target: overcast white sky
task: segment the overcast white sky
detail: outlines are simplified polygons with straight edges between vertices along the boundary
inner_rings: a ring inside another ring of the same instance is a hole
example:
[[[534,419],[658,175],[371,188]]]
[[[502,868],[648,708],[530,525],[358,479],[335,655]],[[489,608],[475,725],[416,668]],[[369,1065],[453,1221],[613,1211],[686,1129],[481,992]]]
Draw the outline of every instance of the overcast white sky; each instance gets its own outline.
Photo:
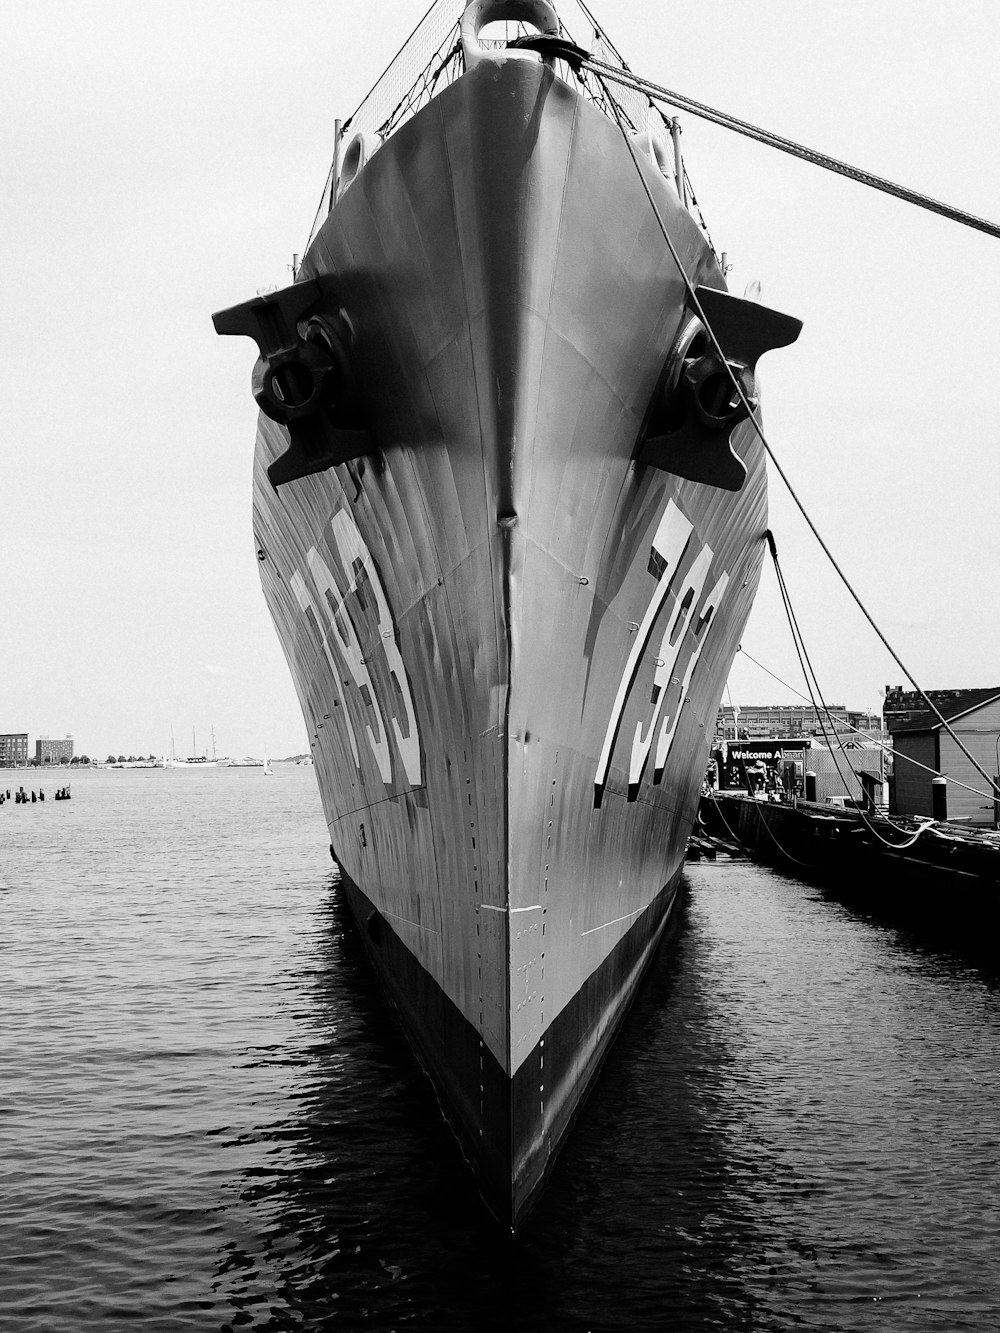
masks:
[[[200,750],[214,725],[219,752],[287,754],[307,748],[296,698],[259,589],[249,518],[255,409],[249,393],[251,344],[215,337],[210,313],[291,279],[286,267],[305,242],[330,160],[334,117],[350,114],[424,9],[423,3],[254,2],[0,2],[4,39],[0,85],[1,272],[0,729],[76,737],[78,753],[165,751],[173,725],[180,753],[196,726]],[[715,241],[730,254],[733,292],[759,279],[764,301],[805,320],[800,343],[763,360],[767,435],[816,522],[901,657],[926,688],[1000,683],[1000,632],[995,593],[1000,545],[997,367],[1000,363],[1000,243],[684,116],[686,161]],[[1000,7],[992,0],[897,0],[646,3],[594,0],[594,11],[635,69],[694,97],[991,219],[1000,219]],[[881,686],[904,679],[854,610],[773,476],[771,523],[827,701],[876,707]],[[802,687],[770,574],[743,640],[748,651],[794,686]],[[730,685],[736,702],[786,701],[791,694],[738,657]]]

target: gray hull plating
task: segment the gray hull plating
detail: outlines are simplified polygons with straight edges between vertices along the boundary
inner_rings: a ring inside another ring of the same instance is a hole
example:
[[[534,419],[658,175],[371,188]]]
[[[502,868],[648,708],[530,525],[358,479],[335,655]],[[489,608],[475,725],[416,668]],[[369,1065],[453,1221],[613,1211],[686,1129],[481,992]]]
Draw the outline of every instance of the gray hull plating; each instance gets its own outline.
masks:
[[[333,850],[353,886],[352,906],[496,1211],[515,1223],[534,1194],[661,932],[694,816],[718,700],[757,587],[766,523],[766,485],[760,445],[744,425],[733,441],[749,472],[739,494],[712,489],[633,462],[642,423],[683,314],[685,291],[618,128],[537,62],[511,60],[469,72],[396,133],[369,162],[331,214],[304,261],[301,279],[335,274],[337,299],[354,332],[353,358],[377,453],[272,490],[264,470],[288,445],[284,430],[262,416],[255,463],[254,520],[263,586],[306,717]],[[710,247],[655,164],[639,154],[646,181],[693,281],[723,286]],[[464,1025],[469,1053],[458,1058],[450,1024]],[[435,1032],[435,1003],[448,1013]]]

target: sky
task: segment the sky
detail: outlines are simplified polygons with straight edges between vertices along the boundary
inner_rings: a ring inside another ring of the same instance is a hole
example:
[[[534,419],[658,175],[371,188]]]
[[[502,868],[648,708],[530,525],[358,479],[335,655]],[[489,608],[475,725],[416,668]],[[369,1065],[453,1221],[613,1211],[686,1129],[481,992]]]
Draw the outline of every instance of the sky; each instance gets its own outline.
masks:
[[[125,0],[0,1],[4,46],[0,98],[0,393],[0,729],[75,738],[77,753],[158,753],[217,747],[218,754],[292,754],[308,748],[294,689],[260,592],[250,520],[255,408],[248,388],[254,352],[246,340],[217,338],[210,314],[289,280],[292,254],[303,249],[330,162],[335,118],[350,115],[422,13],[423,3]],[[799,343],[761,359],[766,436],[811,517],[902,662],[924,689],[1000,684],[1000,619],[996,612],[1000,541],[997,365],[1000,361],[1000,242],[683,114],[684,158],[714,241],[729,257],[733,293],[758,280],[762,301],[805,321]],[[635,70],[677,91],[996,222],[1000,217],[1000,14],[994,0],[704,1],[694,4],[592,0],[595,14]],[[856,610],[773,472],[770,527],[826,701],[877,709],[883,687],[907,679]],[[767,571],[728,686],[740,704],[792,701],[803,685],[772,574]]]

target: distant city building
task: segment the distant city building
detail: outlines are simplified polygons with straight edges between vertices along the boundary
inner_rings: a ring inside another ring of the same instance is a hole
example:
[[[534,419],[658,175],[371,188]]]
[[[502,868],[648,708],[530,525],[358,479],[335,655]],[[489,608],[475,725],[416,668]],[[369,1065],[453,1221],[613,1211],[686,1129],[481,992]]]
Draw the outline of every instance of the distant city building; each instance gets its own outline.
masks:
[[[0,733],[0,767],[15,767],[26,766],[28,759],[28,733]]]
[[[879,716],[868,711],[849,709],[842,705],[831,705],[825,714],[810,705],[727,705],[720,706],[714,734],[717,740],[784,738],[803,736],[823,737],[825,727],[827,734],[856,733],[879,735],[882,724]]]
[[[983,826],[993,826],[996,819],[994,804],[983,777],[944,728],[940,720],[916,691],[907,691],[900,687],[887,687],[884,708],[885,724],[893,740],[894,770],[890,793],[890,813],[934,816],[932,780],[939,774],[950,779],[946,788],[948,818]],[[928,690],[927,697],[986,772],[996,775],[1000,762],[1000,686],[975,689]]]
[[[63,739],[51,739],[43,736],[35,741],[35,763],[40,766],[64,763],[69,763],[73,757],[73,748],[74,744],[72,736],[67,736]]]

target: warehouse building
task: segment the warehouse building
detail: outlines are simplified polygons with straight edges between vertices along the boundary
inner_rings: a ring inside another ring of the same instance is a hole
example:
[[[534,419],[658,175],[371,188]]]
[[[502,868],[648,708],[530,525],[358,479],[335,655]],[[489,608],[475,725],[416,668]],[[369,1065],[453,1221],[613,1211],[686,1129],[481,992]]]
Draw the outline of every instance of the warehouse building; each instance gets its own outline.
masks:
[[[884,716],[887,729],[893,740],[894,772],[890,790],[890,813],[913,816],[934,814],[932,780],[939,774],[947,778],[947,818],[981,826],[995,825],[993,793],[987,793],[985,780],[917,692],[887,687]],[[927,691],[927,695],[961,741],[986,772],[995,776],[1000,772],[1000,686],[975,689]]]

